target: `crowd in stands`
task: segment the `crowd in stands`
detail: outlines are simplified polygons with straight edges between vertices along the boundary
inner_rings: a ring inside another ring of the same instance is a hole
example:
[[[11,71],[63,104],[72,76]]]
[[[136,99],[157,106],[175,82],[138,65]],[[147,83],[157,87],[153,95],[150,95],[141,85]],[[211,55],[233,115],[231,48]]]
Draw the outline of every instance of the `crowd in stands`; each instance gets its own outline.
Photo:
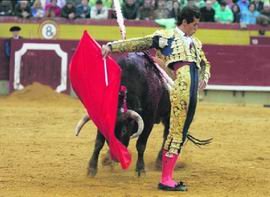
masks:
[[[200,21],[207,22],[229,23],[252,24],[256,24],[257,23],[265,25],[270,24],[270,0],[120,0],[121,5],[124,18],[134,20],[148,20],[170,18],[175,18],[182,8],[187,5],[194,5],[200,8],[202,16]],[[22,18],[32,18],[55,17],[63,17],[72,20],[72,19],[81,18],[102,19],[115,18],[112,0],[11,0],[0,0],[0,16],[16,16]]]

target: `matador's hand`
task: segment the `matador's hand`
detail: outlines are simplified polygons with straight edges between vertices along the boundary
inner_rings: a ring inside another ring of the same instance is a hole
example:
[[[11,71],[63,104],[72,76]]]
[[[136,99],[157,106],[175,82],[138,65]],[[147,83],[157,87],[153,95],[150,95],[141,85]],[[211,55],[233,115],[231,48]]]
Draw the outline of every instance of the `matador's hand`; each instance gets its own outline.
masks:
[[[102,50],[101,48],[102,52],[102,55],[105,59],[109,54],[110,52],[111,54],[111,49],[109,45],[102,45]]]
[[[206,88],[207,82],[204,80],[200,80],[199,85],[199,90],[204,90]]]

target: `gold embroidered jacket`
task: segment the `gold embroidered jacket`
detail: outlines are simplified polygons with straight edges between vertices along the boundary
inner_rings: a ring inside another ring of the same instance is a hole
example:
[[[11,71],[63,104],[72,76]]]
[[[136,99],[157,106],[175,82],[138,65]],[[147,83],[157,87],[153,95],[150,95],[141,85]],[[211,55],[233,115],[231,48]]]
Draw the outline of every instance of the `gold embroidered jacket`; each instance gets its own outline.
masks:
[[[202,49],[202,45],[200,41],[196,37],[192,37],[193,43],[192,47],[188,46],[188,45],[185,41],[183,36],[179,34],[176,30],[170,31],[162,30],[158,30],[153,34],[145,37],[129,39],[125,40],[121,40],[108,43],[111,48],[112,52],[133,52],[146,50],[152,48],[157,48],[157,56],[164,61],[166,66],[168,66],[172,63],[181,61],[188,62],[195,62],[197,66],[200,70],[200,78],[207,82],[210,77],[210,64],[205,55]]]

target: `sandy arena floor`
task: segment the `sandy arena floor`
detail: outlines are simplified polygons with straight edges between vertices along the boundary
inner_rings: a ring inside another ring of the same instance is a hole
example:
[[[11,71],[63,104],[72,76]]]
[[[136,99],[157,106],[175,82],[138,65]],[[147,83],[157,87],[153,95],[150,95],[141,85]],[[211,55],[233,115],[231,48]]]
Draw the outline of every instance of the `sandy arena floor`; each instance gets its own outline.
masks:
[[[113,168],[99,164],[99,172],[95,178],[86,177],[86,168],[93,149],[96,132],[95,126],[90,122],[82,131],[80,137],[75,137],[73,130],[75,125],[84,113],[84,109],[78,100],[62,95],[58,95],[48,88],[40,85],[36,84],[8,97],[0,97],[0,197],[27,196],[33,197],[48,196],[127,196],[165,196],[212,197],[235,196],[266,197],[270,196],[270,146],[269,133],[270,109],[259,106],[213,105],[200,103],[195,121],[192,126],[193,135],[203,138],[214,137],[213,144],[200,149],[187,142],[182,158],[184,164],[183,168],[178,167],[175,174],[176,178],[185,181],[189,187],[189,191],[185,193],[163,192],[156,189],[160,176],[160,172],[154,168],[154,163],[162,138],[162,125],[157,125],[154,129],[150,138],[145,156],[147,171],[145,175],[139,178],[135,174],[134,165],[137,158],[133,141],[129,147],[133,154],[133,165],[127,170],[123,172],[117,164]],[[102,151],[102,157],[106,152],[107,148]]]

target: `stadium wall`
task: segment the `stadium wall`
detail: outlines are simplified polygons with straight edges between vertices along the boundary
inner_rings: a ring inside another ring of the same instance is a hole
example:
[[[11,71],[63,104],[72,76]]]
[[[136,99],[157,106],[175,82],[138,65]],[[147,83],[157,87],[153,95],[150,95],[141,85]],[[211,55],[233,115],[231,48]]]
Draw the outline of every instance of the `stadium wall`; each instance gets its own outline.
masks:
[[[265,45],[261,42],[260,45],[249,45],[250,39],[250,35],[255,35],[251,38],[257,38],[256,32],[257,32],[256,26],[252,26],[245,30],[239,30],[236,25],[228,26],[212,24],[212,29],[204,24],[202,25],[205,31],[208,32],[204,39],[210,43],[203,45],[207,56],[213,66],[212,69],[212,76],[207,89],[201,94],[200,98],[207,102],[238,103],[270,104],[270,80],[268,76],[270,75],[270,65],[268,55],[268,51],[270,51],[270,45]],[[4,95],[15,88],[14,83],[16,61],[15,52],[22,51],[18,53],[21,58],[19,62],[22,69],[16,71],[17,76],[19,72],[20,83],[24,86],[34,81],[38,81],[51,86],[56,89],[60,86],[60,90],[64,88],[64,92],[71,93],[68,77],[68,63],[76,47],[80,35],[85,27],[97,39],[105,41],[113,39],[119,39],[119,31],[115,21],[101,21],[98,23],[95,21],[88,21],[89,24],[69,24],[62,21],[57,40],[31,39],[23,39],[12,43],[12,55],[10,64],[3,54],[3,42],[5,38],[0,38],[0,95]],[[151,22],[144,23],[135,21],[130,24],[127,31],[134,28],[134,32],[129,37],[139,36],[153,32],[157,27]],[[27,51],[21,49],[25,43],[46,45],[51,44],[59,45],[59,50],[44,50],[46,47],[41,50],[32,49],[28,47]],[[222,34],[230,37],[229,33],[242,35],[239,37],[244,37],[240,43],[235,44],[232,38],[221,40]],[[19,25],[30,25],[29,32],[22,32],[24,37],[27,38],[30,31],[33,39],[34,26],[40,25],[37,20],[33,24],[29,24],[25,22]],[[208,38],[212,31],[222,44],[211,44],[216,39]],[[73,28],[72,33],[68,32],[67,37],[63,36],[66,28]],[[59,57],[59,53],[66,53],[66,63],[63,63],[63,58]],[[66,81],[61,78],[61,72],[66,65],[65,71]],[[5,21],[6,28],[12,25],[9,21]],[[70,40],[69,36],[74,33],[74,40]],[[1,30],[0,36],[7,37]],[[203,31],[201,31],[201,36],[204,37]],[[115,55],[114,58],[119,58],[119,55]],[[63,40],[58,38],[69,38]],[[149,25],[144,28],[143,25]]]
[[[41,29],[45,23],[52,23],[56,25],[57,31],[56,39],[79,40],[84,30],[89,31],[95,40],[103,40],[107,41],[120,39],[119,28],[116,21],[112,19],[104,20],[83,19],[69,20],[61,18],[47,19],[32,19],[28,20],[24,19],[19,19],[15,17],[0,17],[0,23],[1,29],[0,34],[0,38],[6,38],[10,37],[9,28],[13,25],[19,25],[22,29],[21,34],[24,38],[33,39],[42,39]],[[241,29],[239,24],[229,24],[207,23],[201,23],[198,31],[195,35],[205,44],[237,45],[249,45],[251,36],[258,36],[258,31],[261,27],[254,25],[250,25],[245,29]],[[127,38],[143,36],[153,33],[159,26],[153,21],[129,21],[124,21],[127,28]],[[267,31],[265,36],[270,37],[270,31]],[[270,26],[266,29],[270,30]]]

